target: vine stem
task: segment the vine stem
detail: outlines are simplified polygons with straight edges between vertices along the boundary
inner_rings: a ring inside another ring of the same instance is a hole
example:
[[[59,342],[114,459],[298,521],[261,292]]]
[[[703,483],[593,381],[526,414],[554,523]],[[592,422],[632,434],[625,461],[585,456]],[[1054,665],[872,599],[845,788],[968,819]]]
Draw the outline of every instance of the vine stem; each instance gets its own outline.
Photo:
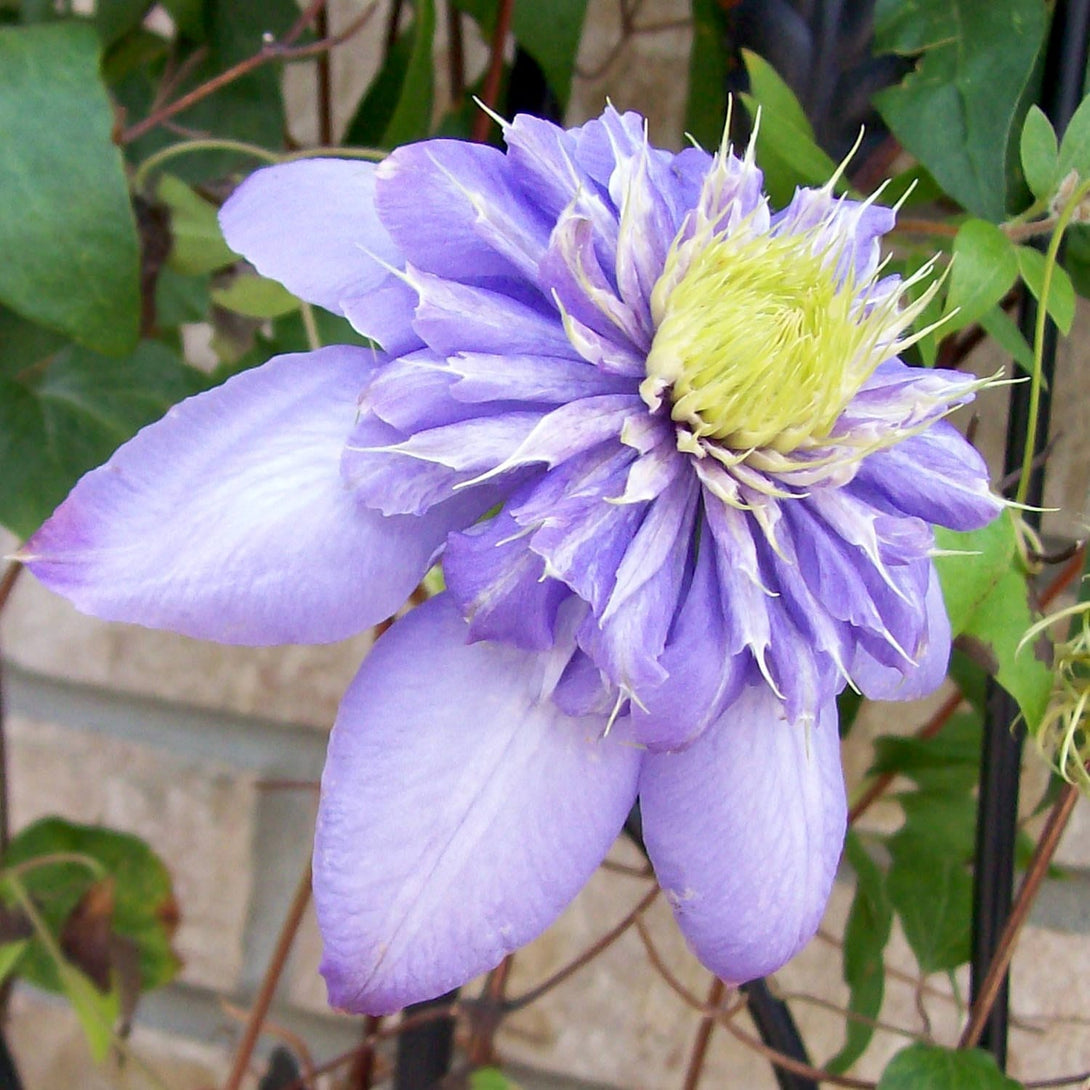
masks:
[[[1021,476],[1015,498],[1017,503],[1025,504],[1030,486],[1033,460],[1035,456],[1043,374],[1043,360],[1045,333],[1048,316],[1048,301],[1060,246],[1066,229],[1082,201],[1090,192],[1090,181],[1078,187],[1064,206],[1058,218],[1045,255],[1045,264],[1035,320],[1034,337],[1034,366],[1031,380],[1026,437],[1021,470]]]
[[[514,0],[501,0],[498,6],[492,40],[489,66],[482,89],[481,101],[488,110],[481,110],[475,117],[472,132],[473,142],[484,143],[487,139],[492,119],[488,111],[495,109],[498,100],[503,71],[503,54],[512,19]]]
[[[658,896],[660,889],[656,883],[623,919],[589,948],[539,985],[521,996],[503,1001],[504,1013],[511,1013],[528,1005],[565,980],[588,963],[616,940],[635,923],[638,928],[640,916],[648,909]]]
[[[244,1077],[296,935],[311,896],[312,864],[308,858],[258,992],[256,996],[236,1052],[230,1073],[222,1090],[239,1090]]]
[[[1077,789],[1071,784],[1067,784],[1052,809],[1002,932],[984,980],[981,985],[968,1022],[959,1042],[959,1048],[966,1049],[976,1047],[988,1020],[1013,956],[1019,934],[1026,920],[1079,796]]]
[[[766,1044],[742,1030],[733,1021],[738,1012],[748,1005],[744,1001],[726,1009],[709,1010],[704,1004],[687,992],[664,962],[643,922],[637,919],[636,928],[652,965],[674,991],[679,993],[689,1003],[726,1028],[729,1033],[749,1048],[767,1059],[776,1067],[816,1082],[825,1082],[855,1090],[877,1090],[874,1082],[845,1075],[839,1075],[815,1067]]]
[[[261,66],[274,61],[291,61],[324,54],[336,46],[342,44],[362,29],[377,10],[377,3],[371,3],[342,31],[327,38],[302,46],[294,46],[280,42],[266,42],[258,52],[205,82],[190,92],[152,112],[141,121],[122,131],[116,142],[123,145],[134,142],[159,125],[191,107],[224,87]],[[289,42],[301,32],[308,17],[312,19],[322,4],[316,2],[303,14],[287,37],[285,42]]]
[[[703,1070],[707,1050],[715,1023],[714,1017],[708,1015],[701,1020],[690,1054],[689,1062],[682,1088],[682,1090],[697,1090]],[[705,1001],[708,1007],[716,1007],[720,1006],[726,991],[726,986],[723,981],[716,977],[712,981]]]

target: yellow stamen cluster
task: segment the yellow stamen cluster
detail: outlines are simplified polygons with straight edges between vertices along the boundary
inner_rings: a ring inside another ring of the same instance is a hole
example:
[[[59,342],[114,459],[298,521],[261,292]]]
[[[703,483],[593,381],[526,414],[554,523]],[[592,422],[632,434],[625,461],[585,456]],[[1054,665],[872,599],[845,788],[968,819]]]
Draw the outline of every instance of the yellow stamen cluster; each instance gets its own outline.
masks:
[[[668,390],[672,418],[690,431],[693,440],[708,439],[735,451],[771,450],[783,455],[827,437],[842,411],[880,362],[905,346],[897,338],[919,310],[917,304],[902,310],[896,295],[874,294],[875,275],[861,285],[837,267],[844,255],[843,244],[831,243],[828,223],[802,233],[757,232],[744,222],[721,234],[689,239],[673,247],[651,299],[656,329],[640,394],[654,409]]]

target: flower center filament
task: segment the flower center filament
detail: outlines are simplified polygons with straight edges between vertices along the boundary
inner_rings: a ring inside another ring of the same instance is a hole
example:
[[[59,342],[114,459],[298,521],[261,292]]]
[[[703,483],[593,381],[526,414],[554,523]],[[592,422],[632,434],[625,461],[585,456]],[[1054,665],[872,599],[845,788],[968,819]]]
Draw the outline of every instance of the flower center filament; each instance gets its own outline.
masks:
[[[873,275],[861,287],[854,282],[844,238],[830,243],[828,230],[780,234],[754,233],[745,222],[720,235],[675,242],[651,299],[656,329],[640,391],[649,406],[657,408],[668,390],[673,421],[689,430],[694,438],[712,440],[736,451],[770,449],[785,454],[828,436],[841,412],[881,360],[887,357],[903,323],[898,320],[896,298],[869,299],[876,285]]]

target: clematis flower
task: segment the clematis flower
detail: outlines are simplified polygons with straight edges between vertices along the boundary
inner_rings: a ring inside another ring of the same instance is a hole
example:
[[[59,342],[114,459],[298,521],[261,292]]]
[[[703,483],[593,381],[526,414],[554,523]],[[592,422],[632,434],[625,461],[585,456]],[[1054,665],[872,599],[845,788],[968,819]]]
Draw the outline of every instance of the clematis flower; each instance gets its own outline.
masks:
[[[737,984],[781,967],[816,931],[839,860],[846,817],[834,698],[847,683],[876,699],[914,698],[936,687],[945,673],[951,636],[931,558],[934,523],[962,530],[984,525],[999,511],[980,457],[942,418],[972,397],[978,383],[958,373],[908,368],[897,358],[929,293],[905,304],[905,283],[883,271],[878,240],[895,222],[892,210],[807,188],[774,213],[751,155],[653,149],[640,117],[611,110],[570,132],[525,115],[504,126],[507,151],[439,139],[400,148],[381,164],[301,160],[254,173],[224,206],[221,221],[230,245],[302,298],[343,316],[380,348],[337,346],[277,358],[177,407],[84,478],[23,551],[36,576],[89,613],[233,643],[335,641],[388,617],[439,558],[448,589],[399,620],[377,643],[344,698],[330,742],[318,820],[314,886],[332,1003],[376,1014],[440,993],[489,968],[553,922],[602,859],[638,798],[649,856],[692,950],[719,977]]]

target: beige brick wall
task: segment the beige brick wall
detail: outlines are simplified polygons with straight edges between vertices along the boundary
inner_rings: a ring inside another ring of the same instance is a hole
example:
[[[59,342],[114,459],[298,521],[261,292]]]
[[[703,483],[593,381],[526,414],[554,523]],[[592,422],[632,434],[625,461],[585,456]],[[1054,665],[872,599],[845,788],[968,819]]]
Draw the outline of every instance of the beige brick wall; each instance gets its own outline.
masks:
[[[146,1002],[132,1047],[165,1072],[168,1085],[184,1090],[213,1085],[222,1078],[236,1022],[218,1005],[221,997],[244,1003],[255,987],[308,850],[314,791],[271,789],[277,780],[315,780],[337,701],[369,645],[366,636],[327,648],[239,649],[84,618],[26,578],[21,581],[0,626],[6,663],[13,816],[16,828],[47,812],[106,823],[145,836],[173,869],[182,916],[177,945],[186,962],[180,983]],[[629,1088],[678,1087],[699,1019],[650,968],[638,937],[630,932],[585,970],[506,1023],[499,1040],[504,1055],[536,1067]],[[1090,1038],[1081,1019],[1090,1004],[1090,816],[1081,803],[1059,857],[1077,872],[1071,882],[1046,888],[1036,924],[1025,935],[1014,966],[1013,1074],[1037,1078],[1090,1067]],[[648,113],[658,141],[680,144],[687,31],[640,37],[597,78],[576,83],[572,119],[596,114],[604,95]],[[29,1090],[117,1085],[108,1071],[93,1073],[72,1016],[55,1002],[18,990],[10,1030]],[[552,930],[517,958],[511,992],[530,988],[608,929],[639,897],[641,884],[632,877],[601,871]],[[317,967],[321,942],[308,915],[277,999],[276,1020],[304,1035],[319,1060],[356,1039],[352,1023],[328,1013]],[[844,1023],[820,1003],[844,1004],[838,949],[819,939],[777,977],[777,987],[796,997],[792,1007],[817,1062],[836,1051]],[[1085,437],[1090,406],[1073,360],[1063,359],[1055,429],[1063,435],[1050,474],[1050,495],[1074,506],[1062,530],[1084,526],[1089,467]],[[898,937],[890,949],[891,964],[908,979],[890,979],[882,1019],[924,1033],[923,1009],[935,1038],[951,1041],[962,1018],[947,981],[934,980],[920,993],[907,945]],[[720,1030],[715,1033],[702,1086],[775,1087],[768,1064]],[[686,950],[661,902],[648,915],[658,948],[686,986],[702,996],[710,980]],[[594,68],[608,54],[617,31],[614,0],[592,0],[583,67]],[[374,59],[340,53],[332,66],[341,103],[351,102],[373,72]],[[1002,393],[981,400],[982,442],[993,453],[1002,441]],[[888,709],[855,732],[844,758],[855,780],[869,761],[867,744]],[[884,1033],[860,1071],[874,1077],[903,1039]],[[838,934],[850,901],[850,888],[837,885],[826,926]],[[685,16],[683,0],[644,4],[648,23]],[[871,812],[872,827],[892,828],[900,812],[892,802]],[[301,65],[288,71],[289,91],[303,99],[307,74]],[[300,109],[295,136],[307,140],[314,122]],[[909,726],[924,721],[925,708],[896,712]],[[334,29],[355,5],[334,4]],[[631,848],[620,844],[615,853],[631,861]],[[482,50],[471,47],[471,62],[481,64]]]

